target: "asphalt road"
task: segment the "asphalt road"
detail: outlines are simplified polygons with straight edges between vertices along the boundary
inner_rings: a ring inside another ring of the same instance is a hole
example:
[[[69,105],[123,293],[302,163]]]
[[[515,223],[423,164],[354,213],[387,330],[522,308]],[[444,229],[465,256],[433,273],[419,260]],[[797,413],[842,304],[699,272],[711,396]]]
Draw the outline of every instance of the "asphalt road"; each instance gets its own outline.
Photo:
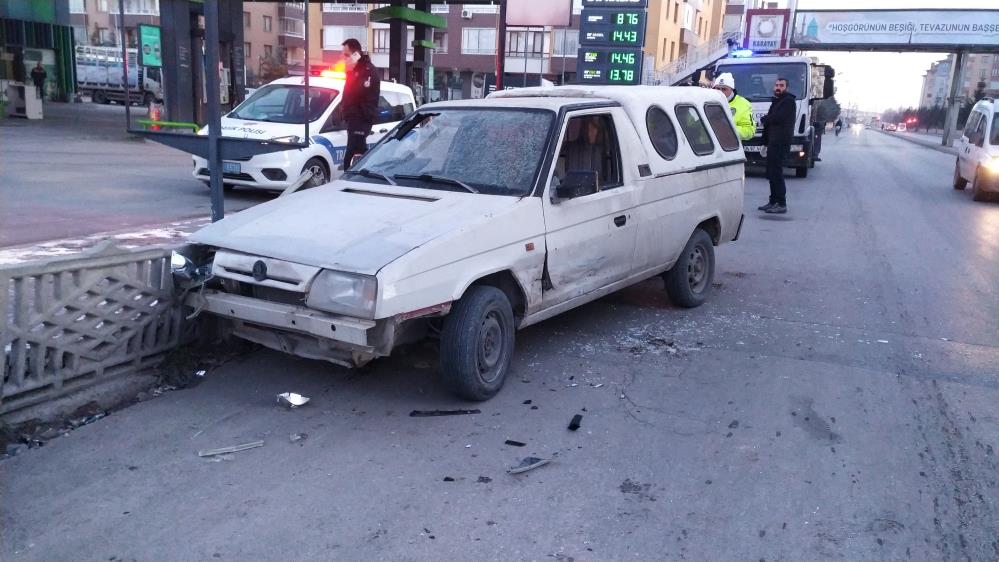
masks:
[[[45,103],[46,118],[40,121],[7,118],[0,123],[0,183],[3,199],[0,205],[0,248],[94,234],[211,215],[208,188],[191,176],[192,161],[189,155],[161,145],[130,136],[125,131],[124,106],[112,105]],[[239,210],[268,199],[273,195],[238,190],[226,195],[227,211]],[[144,116],[145,108],[133,108],[133,118]]]
[[[433,350],[418,346],[360,373],[260,350],[209,372],[202,385],[135,405],[0,464],[0,559],[54,559],[712,559],[996,560],[999,337],[999,204],[976,203],[950,187],[952,156],[871,131],[825,139],[823,160],[806,180],[789,179],[789,216],[761,216],[754,208],[766,200],[765,180],[749,178],[742,240],[719,249],[715,293],[707,305],[691,311],[672,307],[656,281],[637,286],[520,332],[514,370],[505,389],[475,416],[409,418],[410,410],[472,406],[452,399],[436,382]],[[215,462],[197,457],[197,450],[260,440],[266,445]],[[299,391],[313,400],[299,410],[283,410],[273,402],[276,392]],[[504,471],[529,455],[554,459],[550,464],[516,477]],[[583,414],[581,429],[571,433],[565,426],[574,414]],[[504,445],[506,438],[526,442],[525,448]]]

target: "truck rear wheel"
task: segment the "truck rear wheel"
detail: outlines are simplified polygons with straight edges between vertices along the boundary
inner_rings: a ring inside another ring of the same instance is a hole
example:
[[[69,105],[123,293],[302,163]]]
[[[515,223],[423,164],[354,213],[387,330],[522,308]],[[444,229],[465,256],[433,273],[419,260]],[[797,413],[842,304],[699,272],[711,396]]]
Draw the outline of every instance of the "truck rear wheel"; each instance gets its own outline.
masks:
[[[472,286],[453,307],[449,315],[444,319],[440,347],[440,361],[443,380],[450,390],[462,398],[474,401],[484,401],[496,395],[503,385],[510,367],[513,352],[515,327],[513,311],[509,299],[503,291],[491,286]]]
[[[694,308],[704,303],[711,292],[715,263],[712,238],[702,229],[697,227],[676,262],[670,270],[663,274],[666,290],[672,302],[677,305],[686,308]]]
[[[110,103],[106,95],[103,91],[97,90],[92,93],[92,102],[100,104],[105,104],[105,105]]]

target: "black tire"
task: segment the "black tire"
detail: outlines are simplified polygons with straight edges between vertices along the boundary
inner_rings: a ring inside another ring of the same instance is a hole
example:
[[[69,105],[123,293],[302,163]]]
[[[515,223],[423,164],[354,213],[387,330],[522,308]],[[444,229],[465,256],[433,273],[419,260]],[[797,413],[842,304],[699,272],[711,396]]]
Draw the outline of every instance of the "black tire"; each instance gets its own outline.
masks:
[[[440,359],[442,378],[450,390],[462,398],[474,401],[484,401],[494,396],[502,387],[509,370],[514,346],[514,316],[510,301],[504,292],[492,286],[472,286],[454,306],[446,318],[441,332]]]
[[[713,243],[711,238],[704,230],[697,228],[691,236],[678,259],[671,269],[664,274],[665,285],[668,295],[673,303],[684,308],[693,308],[699,306],[705,302],[711,291],[715,266]]]
[[[960,175],[959,166],[959,162],[956,162],[955,165],[953,181],[953,188],[956,190],[964,190],[967,185],[967,180],[963,179]]]
[[[92,102],[106,105],[110,103],[110,100],[108,100],[106,94],[103,92],[98,90],[93,92],[91,98],[92,96]]]
[[[795,174],[797,178],[806,178],[808,174],[808,168],[809,167],[805,166],[804,167],[800,167],[795,169]]]
[[[315,187],[326,184],[330,181],[330,173],[329,168],[324,160],[318,157],[315,157],[308,160],[303,167],[302,173],[308,170],[313,170],[313,176],[301,187],[304,189]]]
[[[980,169],[976,170],[975,178],[972,183],[972,200],[982,202],[991,200],[990,194],[984,191],[981,187],[981,179],[983,174],[983,170]]]

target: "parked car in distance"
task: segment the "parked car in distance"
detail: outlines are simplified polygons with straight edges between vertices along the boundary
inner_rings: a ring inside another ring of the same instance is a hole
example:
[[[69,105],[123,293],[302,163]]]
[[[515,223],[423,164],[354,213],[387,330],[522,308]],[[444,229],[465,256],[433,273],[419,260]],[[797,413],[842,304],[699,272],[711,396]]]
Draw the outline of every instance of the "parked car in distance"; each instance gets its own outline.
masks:
[[[195,233],[182,271],[211,270],[212,280],[188,297],[189,306],[223,318],[235,336],[301,356],[353,367],[391,353],[399,345],[429,337],[439,340],[441,374],[451,389],[466,400],[485,400],[498,393],[510,371],[516,331],[635,283],[661,274],[673,303],[694,308],[709,298],[715,269],[715,246],[737,239],[742,223],[745,158],[723,94],[709,89],[632,86],[565,87],[506,90],[483,99],[442,102],[422,106],[385,137],[339,179],[326,186],[288,195],[230,216]]]
[[[957,155],[955,166],[953,187],[958,190],[963,190],[970,181],[972,185],[973,200],[980,201],[995,198],[999,191],[999,116],[997,112],[999,108],[994,100],[984,99],[975,104],[970,113],[961,137],[956,143]]]
[[[228,187],[236,186],[257,189],[282,191],[297,180],[306,169],[313,174],[306,186],[313,187],[327,183],[343,159],[347,141],[344,125],[335,119],[334,110],[340,103],[344,82],[343,78],[310,77],[310,115],[306,120],[304,77],[296,76],[276,80],[255,90],[246,100],[222,118],[222,136],[296,143],[302,143],[305,132],[304,123],[309,122],[308,148],[296,148],[223,162],[223,183]],[[368,141],[372,145],[416,107],[412,91],[408,86],[386,81],[381,83],[378,120],[373,126]],[[193,156],[193,176],[207,183],[210,177],[207,162],[204,158]],[[207,126],[198,133],[207,134]]]

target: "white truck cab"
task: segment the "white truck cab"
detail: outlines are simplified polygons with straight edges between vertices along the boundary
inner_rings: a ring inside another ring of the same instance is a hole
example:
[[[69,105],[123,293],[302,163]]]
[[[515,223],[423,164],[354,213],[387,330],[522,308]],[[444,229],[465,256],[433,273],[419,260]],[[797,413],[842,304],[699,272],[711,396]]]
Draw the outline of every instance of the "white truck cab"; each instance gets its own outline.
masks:
[[[281,191],[294,183],[305,170],[313,173],[307,186],[312,187],[327,183],[342,162],[347,142],[345,127],[334,119],[333,112],[341,100],[345,80],[337,78],[310,77],[309,147],[292,149],[223,162],[223,185]],[[304,77],[297,76],[278,79],[256,90],[242,103],[222,118],[222,136],[300,143],[305,133]],[[416,107],[412,90],[404,85],[383,81],[381,85],[378,119],[372,128],[368,143],[372,145]],[[207,183],[209,176],[207,160],[194,155],[193,176]],[[198,133],[207,135],[207,127]]]
[[[971,182],[974,201],[981,201],[994,198],[999,194],[999,105],[993,99],[983,99],[975,104],[970,113],[960,139],[956,143],[957,158],[954,174],[954,189],[962,190]]]
[[[211,271],[211,281],[195,278],[188,305],[223,318],[236,336],[297,355],[354,367],[388,354],[399,345],[427,337],[439,339],[441,372],[450,387],[465,399],[486,400],[498,392],[510,370],[515,331],[645,279],[662,275],[673,303],[685,307],[699,306],[710,295],[715,268],[714,246],[737,239],[742,224],[744,157],[727,104],[721,92],[697,88],[567,86],[500,91],[484,99],[433,103],[421,107],[390,132],[337,181],[250,208],[194,233],[189,259],[178,272]]]
[[[768,112],[773,94],[774,84],[778,78],[786,78],[788,82],[788,92],[795,96],[797,113],[790,150],[785,157],[785,167],[795,168],[796,177],[806,177],[810,168],[814,167],[815,157],[815,134],[812,116],[813,101],[833,97],[832,67],[817,64],[812,57],[780,55],[722,59],[716,63],[715,76],[721,73],[731,73],[735,80],[737,93],[751,103],[757,131],[753,139],[743,142],[748,163],[764,165],[762,133],[764,117]]]

